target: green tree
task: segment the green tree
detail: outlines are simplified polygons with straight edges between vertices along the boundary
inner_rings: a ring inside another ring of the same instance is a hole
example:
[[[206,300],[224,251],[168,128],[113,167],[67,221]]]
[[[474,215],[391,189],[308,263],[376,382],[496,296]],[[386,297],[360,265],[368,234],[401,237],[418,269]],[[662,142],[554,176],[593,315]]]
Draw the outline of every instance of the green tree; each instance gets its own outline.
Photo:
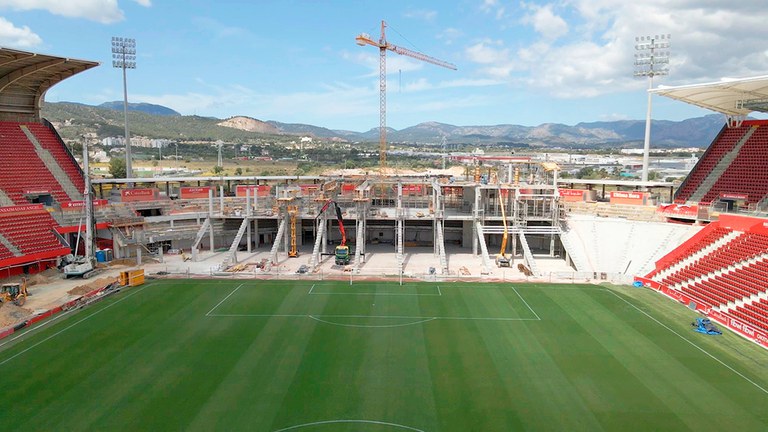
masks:
[[[237,177],[238,176],[242,175],[243,171],[242,172],[242,168],[239,167],[235,169],[234,173]]]
[[[212,172],[216,175],[217,175],[221,174],[224,170],[225,169],[221,166],[217,165],[213,167]]]
[[[109,171],[113,178],[126,178],[126,169],[125,160],[120,157],[111,157],[109,165]]]

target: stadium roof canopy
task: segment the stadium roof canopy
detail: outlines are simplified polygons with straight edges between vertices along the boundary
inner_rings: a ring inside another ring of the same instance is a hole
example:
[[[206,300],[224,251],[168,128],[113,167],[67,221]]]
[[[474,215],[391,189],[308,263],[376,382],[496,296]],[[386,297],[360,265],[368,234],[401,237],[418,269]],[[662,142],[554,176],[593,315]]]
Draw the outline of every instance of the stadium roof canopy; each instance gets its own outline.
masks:
[[[0,113],[5,117],[11,117],[16,116],[20,119],[39,119],[39,110],[46,91],[56,84],[76,74],[99,65],[97,62],[59,57],[16,50],[0,47]]]
[[[729,119],[729,123],[740,122],[752,112],[768,112],[768,76],[758,76],[758,77],[735,79],[725,78],[718,82],[671,87],[672,86],[660,86],[650,92],[725,114]]]

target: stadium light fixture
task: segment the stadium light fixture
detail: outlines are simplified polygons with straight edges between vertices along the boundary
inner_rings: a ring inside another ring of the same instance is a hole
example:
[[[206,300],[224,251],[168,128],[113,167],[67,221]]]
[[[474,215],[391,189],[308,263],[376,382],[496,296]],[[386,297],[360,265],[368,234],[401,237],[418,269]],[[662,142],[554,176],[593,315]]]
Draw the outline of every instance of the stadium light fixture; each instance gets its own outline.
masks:
[[[126,69],[136,69],[136,43],[134,38],[112,37],[112,53],[113,67],[122,69],[123,75],[124,105],[125,139],[126,177],[133,178],[131,150],[131,142],[129,132],[128,113],[127,78]]]
[[[671,34],[664,34],[652,36],[641,36],[635,38],[635,48],[637,52],[635,55],[635,66],[634,77],[648,77],[649,83],[647,98],[647,109],[643,156],[642,181],[644,182],[648,181],[649,167],[650,139],[651,119],[651,95],[650,91],[653,86],[653,77],[667,75],[669,72],[668,66],[669,62],[669,51],[660,51],[670,49]]]

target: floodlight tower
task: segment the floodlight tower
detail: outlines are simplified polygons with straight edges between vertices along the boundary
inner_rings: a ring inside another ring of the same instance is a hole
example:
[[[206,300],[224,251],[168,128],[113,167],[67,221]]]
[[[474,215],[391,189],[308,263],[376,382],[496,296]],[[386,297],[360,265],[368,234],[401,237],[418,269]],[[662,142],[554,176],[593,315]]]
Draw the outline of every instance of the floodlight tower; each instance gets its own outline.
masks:
[[[126,177],[131,179],[133,175],[132,170],[131,145],[128,122],[127,76],[126,69],[136,69],[136,43],[134,38],[112,37],[112,48],[113,68],[122,68],[123,76],[124,104],[125,138],[126,148],[125,152],[126,162]]]
[[[635,49],[639,52],[635,54],[635,66],[634,77],[649,77],[649,84],[647,96],[647,111],[644,144],[642,176],[641,181],[648,182],[650,143],[651,115],[651,95],[650,91],[653,86],[653,77],[667,75],[669,71],[668,67],[669,61],[669,51],[656,51],[660,49],[669,49],[671,34],[652,36],[641,36],[635,38]]]

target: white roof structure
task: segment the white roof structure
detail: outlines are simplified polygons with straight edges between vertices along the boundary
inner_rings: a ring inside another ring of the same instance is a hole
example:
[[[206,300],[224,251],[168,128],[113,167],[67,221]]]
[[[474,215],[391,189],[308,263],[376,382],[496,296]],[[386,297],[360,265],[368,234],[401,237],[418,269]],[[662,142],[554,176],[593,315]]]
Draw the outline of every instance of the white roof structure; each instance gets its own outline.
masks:
[[[760,76],[756,77],[734,79],[725,77],[718,82],[678,86],[661,86],[649,92],[664,96],[724,114],[729,117],[729,123],[735,121],[739,122],[753,111],[768,112],[768,76]]]

